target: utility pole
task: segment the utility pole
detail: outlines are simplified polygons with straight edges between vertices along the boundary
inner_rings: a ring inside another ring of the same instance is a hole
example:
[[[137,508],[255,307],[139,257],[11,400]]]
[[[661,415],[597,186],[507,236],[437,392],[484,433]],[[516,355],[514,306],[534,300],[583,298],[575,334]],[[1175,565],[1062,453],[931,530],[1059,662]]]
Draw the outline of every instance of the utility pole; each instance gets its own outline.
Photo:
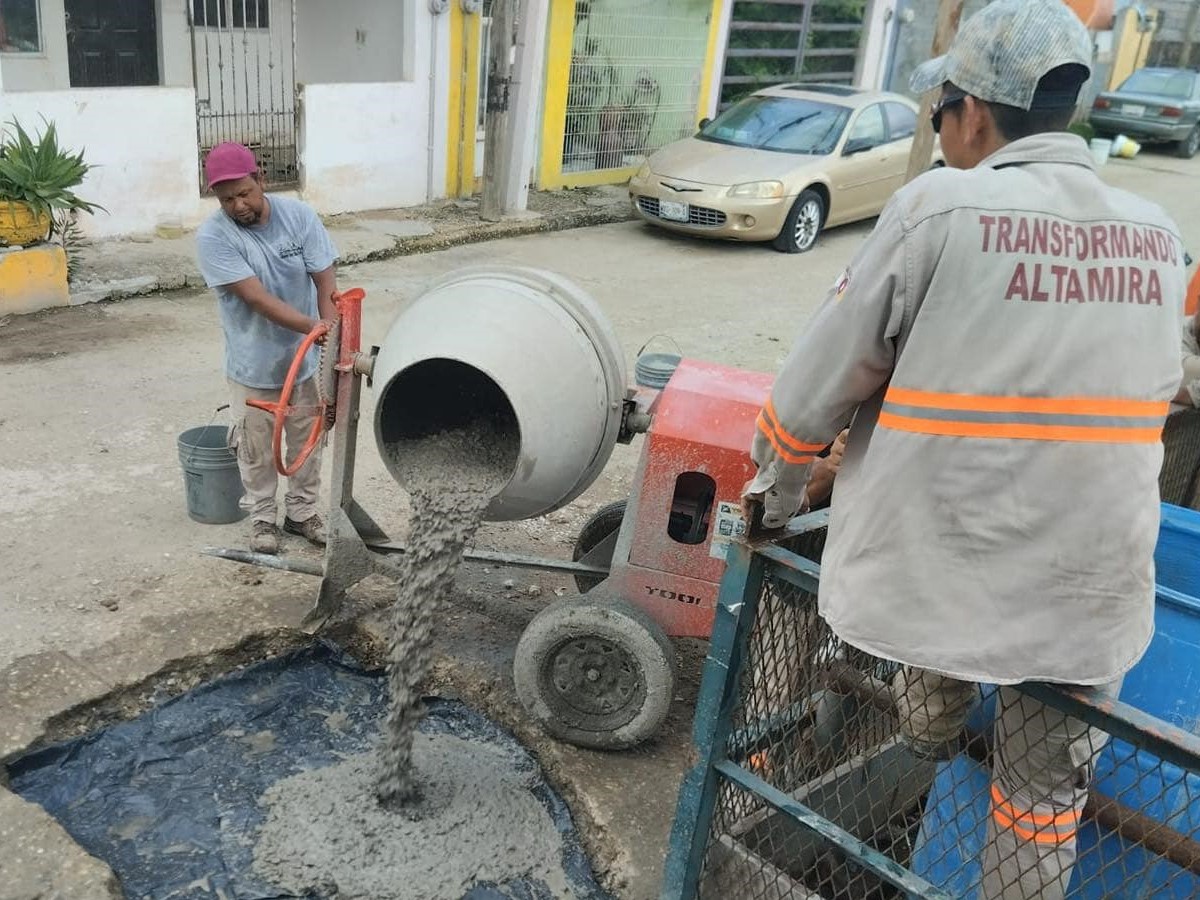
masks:
[[[511,139],[511,165],[504,191],[504,210],[505,214],[526,211],[531,171],[535,165],[538,134],[538,115],[542,91],[544,61],[549,4],[548,0],[521,0],[517,18],[517,37],[512,88],[509,132]]]
[[[905,181],[911,181],[929,168],[931,162],[934,138],[930,117],[933,101],[937,95],[936,91],[932,91],[922,99]],[[943,55],[948,49],[957,33],[965,0],[940,0],[938,8],[935,33],[932,44],[931,59]]]
[[[513,11],[514,0],[492,0],[486,106],[483,187],[480,209],[481,218],[488,221],[498,221],[505,212],[505,189],[513,163],[513,146],[509,111],[512,61]]]
[[[1188,13],[1184,30],[1178,65],[1183,68],[1188,68],[1192,47],[1194,41],[1193,37],[1197,20],[1200,15],[1200,0],[1192,0]]]

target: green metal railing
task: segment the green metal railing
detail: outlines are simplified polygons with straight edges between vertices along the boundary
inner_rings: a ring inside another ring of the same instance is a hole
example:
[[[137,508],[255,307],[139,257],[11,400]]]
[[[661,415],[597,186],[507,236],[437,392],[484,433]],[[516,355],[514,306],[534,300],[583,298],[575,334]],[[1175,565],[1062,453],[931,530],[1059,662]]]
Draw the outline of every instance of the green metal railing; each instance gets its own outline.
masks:
[[[985,686],[958,753],[940,762],[921,757],[902,738],[893,685],[900,667],[841,643],[817,613],[816,597],[827,512],[796,519],[784,544],[730,548],[693,727],[695,761],[682,782],[665,871],[663,900],[888,900],[892,898],[985,898],[979,858],[990,809],[991,722],[1001,694]],[[1029,897],[1065,895],[1070,898],[1200,897],[1200,738],[1125,704],[1050,685],[1029,684],[1010,694],[1029,698],[1044,715],[1086,722],[1094,781],[1077,829],[1078,861],[1067,867],[1060,886],[1035,887]],[[1160,597],[1186,600],[1160,588]]]

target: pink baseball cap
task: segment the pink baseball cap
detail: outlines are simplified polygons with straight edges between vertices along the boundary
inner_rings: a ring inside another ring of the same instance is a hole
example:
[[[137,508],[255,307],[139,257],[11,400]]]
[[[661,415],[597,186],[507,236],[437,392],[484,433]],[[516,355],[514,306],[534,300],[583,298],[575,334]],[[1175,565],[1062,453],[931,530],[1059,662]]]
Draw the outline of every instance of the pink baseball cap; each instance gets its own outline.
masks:
[[[216,146],[209,152],[205,161],[206,178],[210,189],[219,183],[243,178],[257,173],[258,168],[254,153],[244,145],[232,142],[225,142]]]

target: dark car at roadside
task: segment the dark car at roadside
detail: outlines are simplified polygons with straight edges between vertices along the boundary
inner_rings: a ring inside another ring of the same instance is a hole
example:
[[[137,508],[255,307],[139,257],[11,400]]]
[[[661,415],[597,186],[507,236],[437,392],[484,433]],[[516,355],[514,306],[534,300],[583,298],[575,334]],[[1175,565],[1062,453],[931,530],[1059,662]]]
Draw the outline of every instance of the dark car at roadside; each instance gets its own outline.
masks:
[[[1178,156],[1191,159],[1200,151],[1200,78],[1196,71],[1176,68],[1144,68],[1135,72],[1116,89],[1099,94],[1095,100],[1089,120],[1098,137],[1110,137],[1120,134],[1144,143],[1174,143]]]

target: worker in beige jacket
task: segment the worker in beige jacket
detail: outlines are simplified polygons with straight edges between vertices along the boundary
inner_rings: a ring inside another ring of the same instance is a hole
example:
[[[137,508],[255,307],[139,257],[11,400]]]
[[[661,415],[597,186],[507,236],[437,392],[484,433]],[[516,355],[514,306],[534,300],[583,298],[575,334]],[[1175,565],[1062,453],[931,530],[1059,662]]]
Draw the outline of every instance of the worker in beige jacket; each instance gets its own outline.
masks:
[[[1081,87],[1088,77],[1092,43],[1082,24],[1060,0],[996,0],[965,22],[947,55],[923,65],[912,78],[915,92],[937,91],[932,119],[950,168],[926,173],[897,193],[787,359],[760,417],[752,454],[759,469],[744,498],[769,529],[805,508],[804,486],[812,456],[852,423],[834,494],[819,597],[820,612],[845,643],[903,665],[894,687],[906,737],[917,751],[938,757],[954,750],[979,682],[1002,685],[981,898],[1062,898],[1075,856],[1075,830],[1086,799],[1091,761],[1105,737],[1007,687],[1031,680],[1066,683],[1111,696],[1151,640],[1162,424],[1180,384],[1179,329],[1186,284],[1179,230],[1160,207],[1103,183],[1083,140],[1066,132]]]

